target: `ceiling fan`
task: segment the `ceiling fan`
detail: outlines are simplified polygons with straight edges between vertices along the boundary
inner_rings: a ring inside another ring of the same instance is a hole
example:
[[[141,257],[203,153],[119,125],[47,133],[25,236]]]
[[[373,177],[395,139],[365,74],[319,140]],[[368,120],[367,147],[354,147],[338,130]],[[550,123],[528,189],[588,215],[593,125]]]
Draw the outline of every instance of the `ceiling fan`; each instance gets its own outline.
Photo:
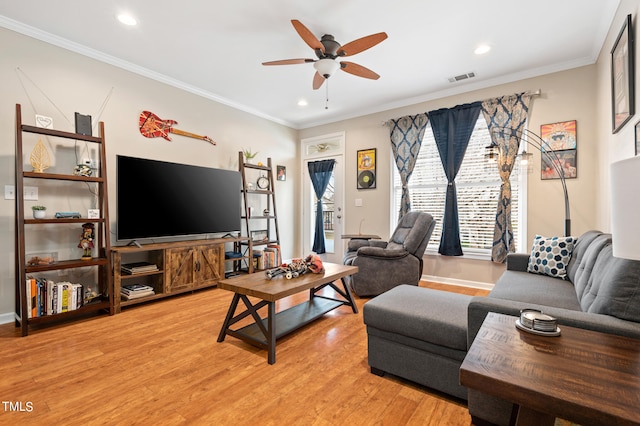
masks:
[[[313,90],[319,89],[322,85],[336,70],[340,69],[351,74],[361,77],[377,80],[380,76],[374,72],[365,67],[355,63],[346,61],[337,61],[338,58],[354,55],[370,48],[381,42],[387,38],[387,34],[382,32],[363,37],[343,45],[337,42],[332,35],[324,34],[320,40],[305,26],[299,21],[295,19],[291,21],[295,29],[303,40],[314,50],[318,59],[302,58],[271,61],[261,63],[266,66],[273,65],[283,65],[313,63],[316,70],[313,80]]]

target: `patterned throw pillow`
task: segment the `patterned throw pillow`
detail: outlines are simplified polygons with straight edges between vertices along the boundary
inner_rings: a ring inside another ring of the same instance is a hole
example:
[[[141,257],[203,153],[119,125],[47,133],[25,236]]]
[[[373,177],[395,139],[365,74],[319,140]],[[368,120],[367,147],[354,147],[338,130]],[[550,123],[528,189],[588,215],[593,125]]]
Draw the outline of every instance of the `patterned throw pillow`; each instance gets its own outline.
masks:
[[[554,237],[546,238],[536,234],[533,244],[528,266],[528,272],[546,275],[559,278],[566,279],[566,269],[571,257],[576,238],[572,237]]]

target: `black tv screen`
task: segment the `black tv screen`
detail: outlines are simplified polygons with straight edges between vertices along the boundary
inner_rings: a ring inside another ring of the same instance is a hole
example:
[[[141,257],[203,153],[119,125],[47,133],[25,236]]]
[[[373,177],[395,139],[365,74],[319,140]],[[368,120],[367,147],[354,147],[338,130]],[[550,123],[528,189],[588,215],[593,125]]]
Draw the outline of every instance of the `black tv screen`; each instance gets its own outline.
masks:
[[[117,236],[118,240],[235,232],[241,229],[241,172],[117,155]]]

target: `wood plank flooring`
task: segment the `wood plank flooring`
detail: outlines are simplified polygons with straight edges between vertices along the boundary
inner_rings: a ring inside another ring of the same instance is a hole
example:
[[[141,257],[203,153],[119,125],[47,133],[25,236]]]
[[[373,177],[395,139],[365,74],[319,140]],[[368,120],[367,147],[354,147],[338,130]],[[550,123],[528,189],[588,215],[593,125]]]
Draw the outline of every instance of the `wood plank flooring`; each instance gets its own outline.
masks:
[[[152,303],[126,308],[118,315],[100,317],[30,332],[24,339],[12,323],[0,326],[0,393],[3,403],[0,409],[0,424],[25,425],[128,425],[132,424],[277,425],[368,425],[376,424],[441,425],[468,425],[472,422],[465,406],[427,389],[393,377],[379,377],[370,373],[367,363],[366,331],[362,319],[362,306],[368,299],[355,298],[361,313],[354,315],[349,307],[342,307],[278,342],[276,364],[268,365],[267,353],[229,336],[221,343],[215,342],[233,293],[218,289],[210,289]],[[421,286],[481,295],[487,291],[425,283]],[[279,301],[278,311],[306,299],[307,292]]]

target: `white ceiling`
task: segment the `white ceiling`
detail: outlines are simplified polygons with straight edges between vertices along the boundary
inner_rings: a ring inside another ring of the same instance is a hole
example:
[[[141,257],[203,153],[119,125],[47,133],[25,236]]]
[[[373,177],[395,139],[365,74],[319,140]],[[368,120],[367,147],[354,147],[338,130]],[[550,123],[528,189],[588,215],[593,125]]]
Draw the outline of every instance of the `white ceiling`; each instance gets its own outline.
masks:
[[[497,84],[594,63],[601,49],[620,0],[538,0],[534,1],[490,0],[429,1],[425,0],[267,0],[189,0],[182,2],[171,0],[15,0],[0,2],[0,25],[130,70],[295,128],[303,128],[385,110]],[[369,80],[338,71],[328,81],[329,100],[327,109],[325,84],[320,90],[312,91],[313,64],[262,67],[264,61],[294,58],[317,58],[294,29],[290,19],[298,19],[318,37],[330,33],[342,44],[381,31],[388,33],[388,39],[368,50],[347,58],[380,74],[380,80]],[[123,11],[135,16],[139,22],[136,27],[125,27],[114,18]],[[473,71],[476,78],[450,84],[448,78]],[[491,45],[491,51],[483,56],[474,55],[473,50],[482,43]],[[296,105],[301,98],[309,102],[304,108]]]

